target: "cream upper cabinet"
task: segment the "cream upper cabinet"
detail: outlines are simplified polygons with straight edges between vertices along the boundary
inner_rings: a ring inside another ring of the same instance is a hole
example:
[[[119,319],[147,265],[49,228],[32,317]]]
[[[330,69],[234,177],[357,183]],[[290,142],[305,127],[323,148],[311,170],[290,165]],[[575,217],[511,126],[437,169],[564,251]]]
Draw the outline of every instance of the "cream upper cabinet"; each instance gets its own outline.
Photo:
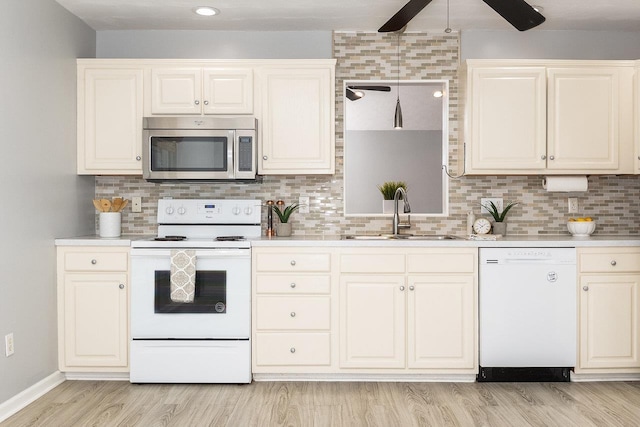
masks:
[[[475,67],[469,69],[470,79],[470,100],[467,120],[470,126],[467,151],[469,162],[467,172],[497,171],[542,170],[546,167],[546,77],[544,67]]]
[[[634,114],[633,118],[634,128],[635,151],[634,162],[634,174],[640,174],[640,60],[636,62],[634,82]]]
[[[205,114],[253,114],[253,69],[249,67],[245,68],[222,67],[216,68],[198,68],[160,67],[151,69],[151,115],[176,114],[194,115]]]
[[[579,355],[576,373],[640,373],[640,248],[578,248],[579,266]]]
[[[261,103],[260,115],[261,139],[259,151],[258,172],[265,175],[276,174],[333,174],[335,170],[335,126],[334,121],[335,77],[335,59],[308,65],[292,64],[288,66],[266,66],[260,69]]]
[[[468,60],[466,79],[467,92],[465,126],[465,172],[470,175],[507,174],[591,174],[632,173],[633,131],[631,121],[633,103],[631,94],[633,70],[629,61],[555,61],[533,60],[510,61],[494,60]]]
[[[115,248],[81,247],[58,247],[58,308],[59,370],[64,371],[105,372],[128,372],[128,327],[128,248]]]
[[[119,67],[78,60],[77,75],[78,104],[77,113],[77,173],[81,174],[142,175],[141,155],[142,149],[143,85],[143,69],[124,65]]]

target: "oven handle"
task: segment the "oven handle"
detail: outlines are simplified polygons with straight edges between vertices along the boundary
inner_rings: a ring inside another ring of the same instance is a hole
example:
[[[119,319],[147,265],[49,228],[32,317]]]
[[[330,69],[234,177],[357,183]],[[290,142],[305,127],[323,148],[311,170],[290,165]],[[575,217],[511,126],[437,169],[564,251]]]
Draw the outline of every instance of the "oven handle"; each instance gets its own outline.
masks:
[[[227,259],[232,258],[251,258],[251,249],[195,249],[196,258],[203,259],[218,259],[223,258]],[[142,257],[169,257],[171,253],[171,249],[143,249],[133,248],[131,251],[131,258]],[[194,249],[192,248],[180,248],[183,249]]]

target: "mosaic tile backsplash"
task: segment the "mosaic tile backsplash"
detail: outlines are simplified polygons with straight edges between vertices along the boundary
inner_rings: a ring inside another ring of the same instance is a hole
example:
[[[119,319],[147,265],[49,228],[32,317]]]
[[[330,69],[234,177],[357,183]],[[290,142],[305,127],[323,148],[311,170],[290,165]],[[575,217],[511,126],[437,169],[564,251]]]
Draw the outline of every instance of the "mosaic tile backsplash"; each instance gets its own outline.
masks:
[[[344,79],[376,80],[397,78],[396,35],[372,33],[335,32],[333,54],[337,60],[336,77],[336,175],[329,176],[265,176],[262,183],[148,183],[140,177],[120,176],[96,176],[96,197],[124,197],[141,196],[143,200],[143,213],[133,213],[127,208],[123,214],[122,232],[126,234],[156,234],[156,201],[163,197],[184,198],[233,198],[282,199],[289,203],[296,201],[301,194],[310,196],[310,214],[295,213],[292,217],[294,235],[326,235],[391,232],[391,218],[373,217],[343,217],[343,101],[341,92]],[[640,234],[640,176],[589,176],[589,191],[585,193],[548,193],[542,189],[542,178],[535,176],[465,177],[449,180],[449,215],[445,217],[411,217],[412,233],[464,234],[466,229],[466,214],[471,209],[479,216],[481,197],[501,197],[506,201],[519,201],[508,216],[509,234],[541,235],[546,234],[566,234],[567,206],[567,197],[578,197],[581,214],[594,217],[597,221],[596,234]],[[458,159],[457,147],[459,110],[458,94],[459,38],[457,34],[404,33],[401,40],[400,80],[433,79],[449,79],[450,100],[449,122],[450,144],[449,161],[454,170]],[[262,214],[266,222],[266,208]]]

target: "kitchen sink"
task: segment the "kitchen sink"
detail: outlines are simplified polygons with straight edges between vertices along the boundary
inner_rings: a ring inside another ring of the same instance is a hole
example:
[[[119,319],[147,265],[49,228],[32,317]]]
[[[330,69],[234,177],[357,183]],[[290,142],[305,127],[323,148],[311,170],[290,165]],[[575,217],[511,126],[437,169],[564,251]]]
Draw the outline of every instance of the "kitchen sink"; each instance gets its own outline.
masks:
[[[398,235],[388,234],[380,234],[376,235],[343,235],[342,238],[344,240],[449,240],[460,239],[459,237],[451,235],[418,235],[402,234]]]

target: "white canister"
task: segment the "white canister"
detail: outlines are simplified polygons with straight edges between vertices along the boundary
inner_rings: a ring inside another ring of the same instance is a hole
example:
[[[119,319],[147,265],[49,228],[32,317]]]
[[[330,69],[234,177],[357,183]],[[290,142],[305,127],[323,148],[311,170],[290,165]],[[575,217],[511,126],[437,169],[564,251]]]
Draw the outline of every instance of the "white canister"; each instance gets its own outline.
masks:
[[[120,237],[121,233],[121,212],[101,212],[99,215],[99,237]]]

